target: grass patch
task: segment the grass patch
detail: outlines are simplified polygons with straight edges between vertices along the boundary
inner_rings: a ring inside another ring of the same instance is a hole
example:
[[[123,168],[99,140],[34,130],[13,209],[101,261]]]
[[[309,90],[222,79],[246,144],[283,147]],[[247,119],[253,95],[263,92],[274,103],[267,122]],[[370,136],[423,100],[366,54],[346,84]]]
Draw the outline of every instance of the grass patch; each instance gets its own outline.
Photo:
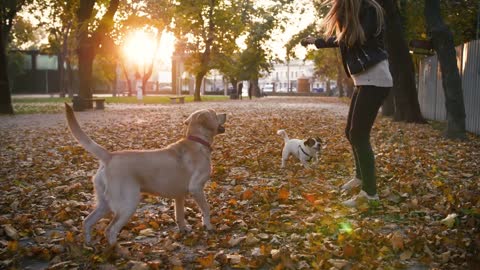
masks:
[[[69,98],[51,97],[27,98],[17,98],[13,97],[13,103],[60,103],[69,102],[72,100]],[[134,95],[130,97],[105,97],[107,103],[130,104],[135,104],[140,103]],[[141,103],[146,104],[167,104],[171,102],[169,96],[145,96]],[[214,96],[206,95],[202,97],[202,101],[222,101],[230,99],[228,96]],[[193,102],[193,96],[189,95],[190,96],[185,96],[185,102]]]
[[[139,103],[139,102],[135,96],[130,96],[132,97],[106,97],[106,103],[132,104],[135,104]],[[140,103],[147,104],[169,104],[170,100],[169,96],[145,96],[142,102]],[[202,96],[202,101],[222,101],[227,100],[230,98],[227,96]],[[193,102],[193,96],[188,95],[190,96],[185,96],[185,102]]]
[[[49,97],[27,98],[17,98],[13,97],[12,101],[15,114],[24,114],[47,113],[58,113],[64,111],[63,103],[67,102],[71,103],[71,98]],[[169,96],[148,96],[144,97],[142,103],[137,100],[136,96],[131,97],[105,97],[107,105],[107,107],[109,103],[114,104],[170,104],[170,100]],[[230,98],[227,96],[202,96],[202,102],[211,101],[224,101]],[[185,103],[193,102],[193,96],[185,96]]]
[[[55,113],[59,113],[63,111],[64,109],[63,102],[47,102],[31,103],[25,102],[15,103],[14,101],[13,105],[14,113],[17,114],[40,114]]]
[[[38,98],[17,98],[13,97],[12,100],[13,104],[18,103],[59,103],[70,102],[70,99],[68,98],[52,97],[48,97],[42,98],[44,97]]]

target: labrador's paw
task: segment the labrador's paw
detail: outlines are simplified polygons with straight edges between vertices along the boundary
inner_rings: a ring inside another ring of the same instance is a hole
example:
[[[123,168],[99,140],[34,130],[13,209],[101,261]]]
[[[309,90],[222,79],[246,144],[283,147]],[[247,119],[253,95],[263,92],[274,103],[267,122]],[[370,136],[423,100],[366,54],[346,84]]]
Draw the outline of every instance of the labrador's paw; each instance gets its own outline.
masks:
[[[204,224],[204,228],[209,232],[215,231],[215,228],[210,224]]]
[[[184,226],[179,226],[179,231],[181,234],[185,234],[191,232],[192,230],[190,226],[186,225]]]

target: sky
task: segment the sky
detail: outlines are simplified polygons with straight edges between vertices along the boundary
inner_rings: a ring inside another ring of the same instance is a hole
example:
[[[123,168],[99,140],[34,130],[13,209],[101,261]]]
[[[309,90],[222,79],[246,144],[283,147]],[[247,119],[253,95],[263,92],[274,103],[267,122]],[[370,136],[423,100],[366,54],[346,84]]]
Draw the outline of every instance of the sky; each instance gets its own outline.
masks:
[[[304,9],[304,13],[285,14],[288,20],[285,24],[285,32],[279,29],[275,31],[273,35],[274,39],[270,43],[272,50],[280,59],[285,60],[286,54],[286,50],[284,46],[293,35],[304,29],[309,25],[314,22],[315,16],[313,8],[312,0],[297,0],[295,3],[298,9]],[[170,33],[166,33],[162,38],[161,47],[162,49],[159,57],[166,66],[171,64],[169,56],[173,54],[175,37]],[[303,59],[307,51],[305,47],[298,45],[295,49],[295,54],[299,59]]]
[[[300,0],[295,2],[299,9],[304,8],[304,14],[297,13],[288,15],[288,21],[285,26],[285,31],[283,32],[279,30],[275,31],[273,36],[276,38],[272,42],[272,47],[275,48],[274,50],[278,55],[280,59],[284,60],[286,55],[286,49],[283,47],[293,35],[304,29],[309,25],[314,22],[315,18],[314,8],[311,0]],[[308,50],[300,45],[298,45],[295,49],[296,56],[300,59],[303,59],[307,51]]]

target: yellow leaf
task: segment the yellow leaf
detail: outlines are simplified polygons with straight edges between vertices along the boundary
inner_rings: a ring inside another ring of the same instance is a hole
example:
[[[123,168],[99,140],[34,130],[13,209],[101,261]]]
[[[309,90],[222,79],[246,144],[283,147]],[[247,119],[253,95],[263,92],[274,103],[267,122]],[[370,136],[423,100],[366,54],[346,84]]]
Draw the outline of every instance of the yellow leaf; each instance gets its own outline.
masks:
[[[147,227],[146,225],[142,223],[143,224],[140,224],[132,229],[134,231],[138,232],[147,228]]]
[[[444,183],[438,180],[434,180],[436,181],[433,181],[434,186],[436,187],[440,187],[444,185]]]
[[[212,267],[214,263],[214,254],[209,254],[209,255],[197,259],[197,262],[200,263],[202,267]]]
[[[233,198],[231,199],[227,202],[231,205],[237,205],[237,200]]]
[[[311,203],[315,203],[316,199],[314,194],[304,194],[305,199]]]
[[[154,221],[150,221],[149,224],[153,229],[159,229],[160,225],[156,222]]]
[[[338,234],[337,240],[339,243],[343,243],[344,239],[345,241],[345,235],[343,233],[339,233],[341,234]]]
[[[218,188],[218,184],[215,182],[211,182],[210,186],[212,190],[214,190]]]
[[[8,250],[12,252],[14,252],[18,250],[18,242],[16,241],[9,241],[7,245]]]
[[[282,188],[279,190],[278,197],[281,200],[287,200],[289,196],[289,190],[286,189],[286,188]]]
[[[252,198],[254,194],[253,193],[250,189],[247,189],[247,190],[243,192],[241,197],[242,199],[243,200],[247,200]]]
[[[73,243],[75,241],[74,236],[72,232],[68,231],[69,232],[66,232],[65,238],[65,242],[69,243]]]
[[[400,254],[400,259],[403,260],[407,260],[411,258],[413,254],[414,253],[410,250],[408,250],[404,251],[404,252]]]
[[[394,250],[401,250],[404,248],[404,244],[403,235],[398,231],[397,231],[393,233],[390,239],[390,241]]]

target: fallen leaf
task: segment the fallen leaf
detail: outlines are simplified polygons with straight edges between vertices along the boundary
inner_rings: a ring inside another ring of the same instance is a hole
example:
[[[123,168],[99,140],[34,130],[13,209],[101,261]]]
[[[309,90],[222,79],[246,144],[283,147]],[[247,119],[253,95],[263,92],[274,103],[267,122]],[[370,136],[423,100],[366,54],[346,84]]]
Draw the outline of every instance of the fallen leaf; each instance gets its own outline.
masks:
[[[349,261],[342,259],[329,259],[328,262],[333,265],[336,269],[342,269],[348,265],[349,263]]]
[[[281,188],[278,193],[278,198],[281,200],[288,200],[289,196],[290,193],[288,189],[285,188]]]
[[[402,260],[406,260],[410,259],[413,254],[414,253],[410,250],[406,250],[400,254],[400,259]]]
[[[228,242],[231,247],[232,247],[237,245],[248,237],[245,236],[241,236],[243,237],[232,237]]]
[[[197,262],[200,263],[201,266],[206,268],[211,267],[214,265],[214,257],[215,255],[213,253],[203,257],[197,258]]]
[[[13,240],[17,240],[19,239],[19,235],[16,229],[10,224],[7,224],[3,225],[3,228],[8,237]]]
[[[252,198],[254,194],[253,193],[250,189],[245,190],[242,194],[241,199],[244,200],[248,200]]]
[[[395,231],[390,237],[390,241],[392,246],[395,251],[402,250],[404,247],[404,237],[400,231]]]
[[[440,221],[441,224],[443,224],[449,228],[453,227],[454,226],[457,215],[456,213],[451,213],[453,214],[450,214],[445,218]]]

